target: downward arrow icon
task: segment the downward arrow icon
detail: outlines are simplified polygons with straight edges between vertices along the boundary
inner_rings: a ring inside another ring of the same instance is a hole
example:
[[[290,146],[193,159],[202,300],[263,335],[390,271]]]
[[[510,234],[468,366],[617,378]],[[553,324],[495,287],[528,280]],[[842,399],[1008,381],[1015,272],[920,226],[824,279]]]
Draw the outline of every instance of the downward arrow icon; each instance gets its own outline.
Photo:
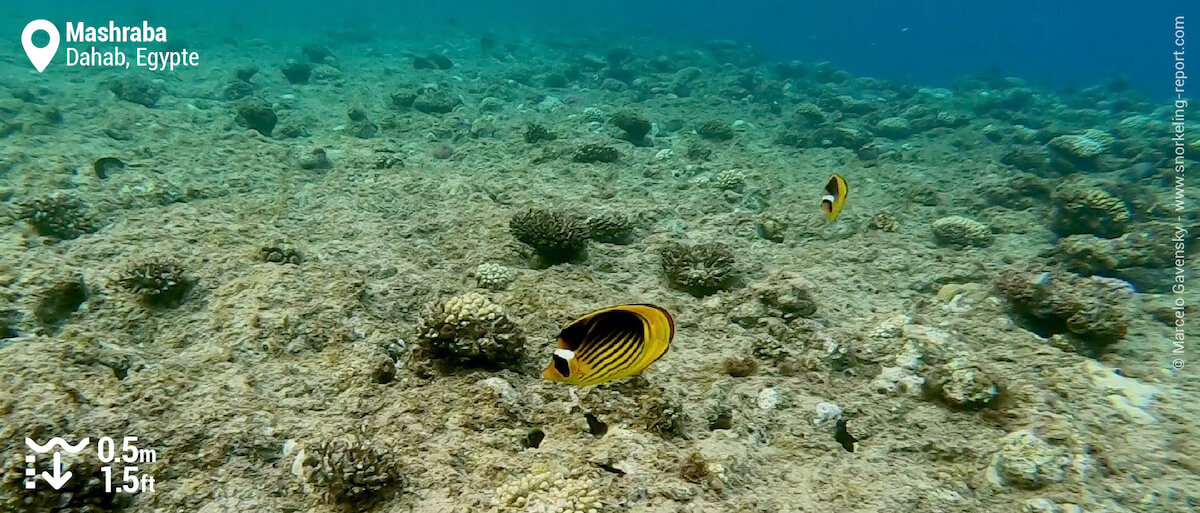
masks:
[[[42,474],[43,479],[56,490],[60,489],[72,476],[72,472],[68,471],[60,474],[62,467],[60,453],[55,452],[53,458],[53,474],[46,470]]]

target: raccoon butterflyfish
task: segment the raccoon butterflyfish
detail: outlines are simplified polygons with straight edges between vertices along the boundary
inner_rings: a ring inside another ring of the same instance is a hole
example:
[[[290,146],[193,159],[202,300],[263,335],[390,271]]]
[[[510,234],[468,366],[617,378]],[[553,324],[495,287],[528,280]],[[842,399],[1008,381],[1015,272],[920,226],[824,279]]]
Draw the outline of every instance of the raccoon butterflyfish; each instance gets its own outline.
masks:
[[[829,179],[825,187],[820,206],[821,210],[825,215],[829,221],[835,221],[842,210],[848,194],[848,187],[844,178],[838,174],[834,173]]]
[[[639,374],[668,351],[675,329],[673,317],[664,308],[647,304],[610,306],[593,312],[574,320],[560,332],[550,365],[544,370],[543,377],[550,380],[581,386],[590,386]]]

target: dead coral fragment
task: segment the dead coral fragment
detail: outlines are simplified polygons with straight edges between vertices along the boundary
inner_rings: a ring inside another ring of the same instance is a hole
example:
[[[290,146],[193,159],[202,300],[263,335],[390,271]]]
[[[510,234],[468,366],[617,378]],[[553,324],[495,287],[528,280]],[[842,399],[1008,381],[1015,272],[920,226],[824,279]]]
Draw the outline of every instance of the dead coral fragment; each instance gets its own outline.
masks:
[[[579,259],[585,255],[590,232],[587,225],[575,216],[561,211],[532,208],[516,213],[509,221],[510,232],[517,240],[532,247],[546,264],[555,264]]]
[[[463,294],[432,305],[420,319],[418,328],[419,350],[425,359],[438,359],[455,366],[491,368],[517,368],[525,352],[523,335],[515,324],[500,307],[481,294],[472,292]]]
[[[730,288],[733,284],[735,271],[735,257],[725,244],[709,243],[690,245],[671,243],[661,250],[663,269],[671,285],[697,296],[702,296]]]
[[[118,280],[120,285],[131,292],[140,296],[143,302],[149,306],[173,307],[181,303],[193,282],[184,275],[184,271],[182,267],[174,263],[162,261],[156,261],[139,264],[131,267],[124,272]]]
[[[398,468],[386,452],[380,450],[353,434],[347,433],[316,445],[310,453],[306,451],[303,455],[302,466],[306,469],[308,481],[319,488],[322,501],[342,505],[347,509],[360,510],[366,505],[372,503],[400,486],[401,478]]]

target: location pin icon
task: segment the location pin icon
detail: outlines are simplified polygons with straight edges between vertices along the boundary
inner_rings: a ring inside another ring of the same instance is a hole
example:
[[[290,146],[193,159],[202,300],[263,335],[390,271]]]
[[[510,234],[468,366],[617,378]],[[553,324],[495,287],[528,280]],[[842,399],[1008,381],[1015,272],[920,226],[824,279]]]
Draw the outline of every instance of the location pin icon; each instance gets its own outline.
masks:
[[[56,54],[60,40],[60,35],[54,24],[44,19],[40,19],[29,22],[25,27],[22,34],[22,44],[29,59],[39,73],[44,70]],[[34,45],[32,40],[33,34],[39,30],[44,31],[49,35],[49,43],[44,47],[40,48]]]

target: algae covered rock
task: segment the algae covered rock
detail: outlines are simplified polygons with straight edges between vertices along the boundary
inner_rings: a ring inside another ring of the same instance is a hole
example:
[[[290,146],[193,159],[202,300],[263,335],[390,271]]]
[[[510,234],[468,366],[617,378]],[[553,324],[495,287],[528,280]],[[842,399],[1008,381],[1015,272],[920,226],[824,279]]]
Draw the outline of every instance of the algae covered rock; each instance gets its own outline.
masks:
[[[902,117],[888,117],[877,122],[875,126],[875,132],[882,136],[894,139],[899,139],[907,137],[912,134],[912,128],[908,120]]]
[[[162,96],[162,88],[154,83],[139,77],[126,77],[114,81],[109,84],[110,89],[118,99],[142,105],[146,107],[154,107]]]
[[[303,261],[303,256],[299,251],[293,248],[273,246],[263,246],[258,252],[257,256],[260,261],[283,264],[300,265]]]
[[[736,323],[746,326],[752,326],[763,322],[767,318],[789,322],[802,318],[809,318],[815,315],[818,308],[815,298],[815,286],[811,281],[797,273],[789,271],[780,271],[763,280],[749,284],[738,296],[738,305],[730,310],[729,317]]]
[[[677,243],[671,243],[661,249],[662,266],[670,284],[675,287],[697,296],[702,296],[730,288],[735,279],[735,257],[726,245],[719,243],[705,243],[692,245]]]
[[[280,69],[286,80],[291,84],[304,84],[308,82],[311,76],[313,68],[312,63],[298,61],[290,58]]]
[[[1055,258],[1069,270],[1080,274],[1091,275],[1110,273],[1116,271],[1120,265],[1120,257],[1117,252],[1115,241],[1111,239],[1105,239],[1086,234],[1066,236],[1058,240],[1054,252]]]
[[[621,154],[613,147],[601,144],[586,144],[579,147],[572,156],[572,161],[580,163],[610,163],[615,162],[620,159]]]
[[[1064,272],[1010,269],[1001,273],[994,284],[998,293],[1010,302],[1019,321],[1023,321],[1026,327],[1044,337],[1059,334],[1069,334],[1076,343],[1076,350],[1087,355],[1099,354],[1109,345],[1122,339],[1128,331],[1130,322],[1127,299],[1128,291],[1102,279],[1086,278]]]
[[[735,135],[735,129],[728,123],[713,120],[705,122],[696,127],[696,133],[702,138],[715,141],[725,141],[733,139]]]
[[[470,292],[431,305],[419,319],[418,334],[420,356],[429,359],[441,360],[454,366],[485,368],[518,368],[525,353],[524,336],[517,326],[501,307],[480,293]]]
[[[852,150],[858,150],[872,141],[873,133],[861,127],[848,124],[839,124],[839,125],[823,127],[817,130],[812,137],[808,138],[808,143],[804,146],[815,147],[840,147]]]
[[[926,382],[926,386],[943,401],[953,407],[963,409],[978,409],[992,406],[997,400],[1000,394],[1000,387],[996,379],[988,372],[965,358],[956,358],[936,370]]]
[[[971,219],[959,216],[950,216],[936,220],[932,225],[932,231],[938,243],[958,248],[973,247],[986,247],[992,243],[992,233],[987,225]]]
[[[1010,434],[1004,438],[1002,447],[992,455],[991,462],[987,470],[987,479],[994,484],[1000,486],[1009,486],[1032,490],[1063,481],[1066,477],[1066,468],[1070,462],[1070,457],[1065,451],[1045,441],[1032,431],[1022,430]]]
[[[523,138],[527,143],[534,144],[543,141],[552,141],[557,139],[557,135],[550,130],[544,125],[537,123],[531,123],[525,127],[526,129],[523,134]]]
[[[1014,145],[1009,147],[1000,157],[1000,163],[1010,166],[1022,171],[1027,171],[1039,175],[1043,175],[1048,174],[1050,160],[1047,151],[1041,147],[1024,145]]]
[[[531,246],[546,264],[555,264],[580,259],[586,254],[587,243],[590,237],[588,226],[576,216],[562,211],[536,208],[530,208],[514,214],[509,223],[510,232],[518,241]]]
[[[418,111],[430,114],[443,114],[451,112],[462,103],[460,99],[442,90],[435,88],[430,88],[419,94],[413,101],[412,107]]]
[[[636,146],[642,146],[646,144],[645,138],[650,131],[652,127],[650,120],[640,115],[630,111],[622,111],[613,115],[611,119],[612,124],[624,132],[624,138],[632,143]]]
[[[238,122],[250,129],[256,130],[263,135],[270,137],[278,121],[278,117],[272,107],[265,102],[260,100],[245,102],[238,106],[236,113]]]
[[[254,86],[247,81],[239,80],[232,80],[227,84],[222,93],[225,100],[229,101],[240,100],[252,96],[255,91]]]
[[[1069,235],[1058,240],[1052,255],[1056,261],[1072,272],[1082,274],[1118,278],[1128,282],[1143,292],[1167,293],[1174,284],[1175,243],[1183,243],[1186,256],[1194,252],[1197,228],[1188,227],[1186,231],[1181,231],[1178,226],[1163,222],[1148,222],[1140,225],[1138,230],[1134,230],[1117,238],[1107,239],[1088,234]]]

